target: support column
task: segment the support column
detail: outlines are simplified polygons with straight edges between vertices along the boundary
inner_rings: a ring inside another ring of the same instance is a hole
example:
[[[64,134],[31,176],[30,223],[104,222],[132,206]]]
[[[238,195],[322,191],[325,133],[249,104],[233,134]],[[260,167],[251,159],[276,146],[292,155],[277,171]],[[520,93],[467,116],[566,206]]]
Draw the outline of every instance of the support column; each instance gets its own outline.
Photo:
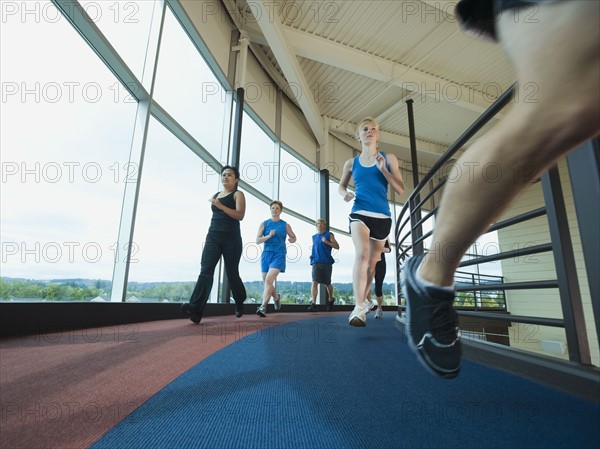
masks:
[[[234,117],[234,129],[232,145],[230,156],[230,164],[239,168],[240,156],[241,140],[243,113],[244,110],[245,78],[247,62],[247,56],[249,41],[247,37],[243,35],[239,40],[238,45],[232,48],[233,51],[237,51],[238,55],[236,67],[236,105]]]
[[[587,142],[567,156],[567,162],[569,170],[573,196],[584,256],[597,338],[600,342],[600,277],[597,273],[600,262],[600,238],[599,234],[600,224],[600,173],[600,138]]]
[[[242,36],[239,40],[237,46],[232,47],[232,51],[237,51],[236,76],[236,100],[234,116],[232,144],[230,154],[229,164],[239,169],[241,147],[242,127],[244,107],[244,97],[245,91],[243,86],[245,85],[245,78],[249,40],[246,36]],[[226,273],[223,271],[222,296],[218,298],[218,302],[227,303],[231,302],[231,293],[229,284]]]
[[[424,253],[423,242],[414,243],[416,240],[422,237],[422,226],[417,224],[421,219],[421,210],[415,210],[416,205],[420,202],[420,195],[416,194],[410,201],[410,205],[409,209],[410,215],[412,242],[413,255],[419,255]],[[414,120],[413,103],[413,99],[406,100],[409,126],[409,133],[411,156],[413,184],[413,188],[416,188],[419,183],[419,175],[415,131]]]
[[[584,316],[572,245],[558,168],[555,166],[542,175],[542,185],[556,270],[568,349],[570,361],[590,366],[591,360]]]
[[[144,159],[153,95],[165,14],[166,10],[166,2],[162,0],[156,0],[155,9],[161,13],[153,15],[149,36],[143,73],[142,84],[149,92],[149,97],[138,102],[138,106],[129,159],[127,179],[135,181],[125,183],[125,188],[120,221],[112,283],[111,302],[125,302],[130,264],[131,254],[135,246],[133,236],[139,195],[140,183],[143,172]]]
[[[319,193],[320,197],[319,206],[319,218],[323,218],[327,224],[326,230],[330,231],[330,213],[329,215],[330,207],[329,182],[329,172],[326,168],[319,171]],[[320,284],[319,287],[317,304],[325,305],[327,302],[327,290],[325,285]]]

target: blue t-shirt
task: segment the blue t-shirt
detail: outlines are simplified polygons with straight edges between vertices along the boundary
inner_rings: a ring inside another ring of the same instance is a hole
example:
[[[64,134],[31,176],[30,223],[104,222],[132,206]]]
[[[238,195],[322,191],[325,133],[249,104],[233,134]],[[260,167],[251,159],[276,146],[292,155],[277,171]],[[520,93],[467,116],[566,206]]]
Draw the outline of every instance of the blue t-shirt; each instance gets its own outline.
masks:
[[[392,217],[387,199],[388,189],[388,182],[375,163],[369,167],[365,167],[360,163],[359,156],[356,156],[353,161],[352,174],[354,180],[355,190],[355,194],[354,203],[351,212],[365,211],[382,214],[388,217]],[[379,153],[385,158],[384,152]],[[389,170],[389,166],[386,161],[386,165]]]
[[[275,230],[276,232],[274,236],[264,242],[264,251],[275,252],[281,252],[286,255],[286,246],[285,242],[287,234],[286,223],[285,221],[281,220],[275,222],[270,219],[264,220],[264,229],[263,236],[268,236],[271,230]]]
[[[330,241],[331,239],[331,235],[329,231],[327,231],[322,234],[318,233],[312,236],[313,245],[312,248],[312,253],[310,259],[310,264],[313,265],[314,263],[329,264],[333,264],[334,260],[331,255],[332,247],[323,242],[322,239],[324,237]]]

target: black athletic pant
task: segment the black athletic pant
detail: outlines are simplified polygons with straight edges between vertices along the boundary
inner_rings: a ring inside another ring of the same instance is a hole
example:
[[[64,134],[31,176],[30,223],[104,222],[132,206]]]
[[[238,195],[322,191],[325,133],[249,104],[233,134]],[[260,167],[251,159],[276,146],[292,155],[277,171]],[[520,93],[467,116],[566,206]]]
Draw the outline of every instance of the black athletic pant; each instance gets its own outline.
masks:
[[[225,269],[232,294],[236,303],[242,303],[246,298],[246,291],[239,274],[239,262],[241,258],[243,245],[240,233],[225,233],[209,232],[207,236],[201,259],[201,271],[190,299],[190,304],[196,308],[199,315],[202,316],[204,308],[209,298],[213,282],[215,268],[222,255],[224,260]]]
[[[383,295],[383,282],[385,277],[386,271],[386,261],[383,256],[377,263],[375,269],[375,273],[374,277],[375,281],[375,295],[378,297]]]

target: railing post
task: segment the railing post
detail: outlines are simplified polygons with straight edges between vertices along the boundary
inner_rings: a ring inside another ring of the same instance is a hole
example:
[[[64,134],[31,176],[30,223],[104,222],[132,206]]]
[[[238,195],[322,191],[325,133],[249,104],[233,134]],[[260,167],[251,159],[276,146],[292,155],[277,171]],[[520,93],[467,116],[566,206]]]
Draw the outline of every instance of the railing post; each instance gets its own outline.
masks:
[[[410,215],[413,255],[419,255],[424,253],[423,242],[421,241],[416,244],[414,242],[423,236],[422,229],[422,225],[416,225],[421,219],[421,210],[415,210],[415,206],[420,202],[420,194],[418,193],[408,201],[410,205],[409,211]],[[409,126],[409,133],[411,156],[413,184],[413,188],[416,188],[419,183],[419,175],[417,153],[415,131],[414,120],[413,103],[413,99],[406,100]]]
[[[600,342],[600,277],[597,273],[600,262],[600,240],[599,236],[600,222],[600,171],[600,138],[587,142],[567,156],[567,162],[569,170],[574,202],[586,268],[597,337]]]
[[[581,298],[572,245],[558,168],[554,166],[542,176],[542,185],[547,214],[555,264],[568,348],[570,360],[585,365],[591,365],[591,359]]]

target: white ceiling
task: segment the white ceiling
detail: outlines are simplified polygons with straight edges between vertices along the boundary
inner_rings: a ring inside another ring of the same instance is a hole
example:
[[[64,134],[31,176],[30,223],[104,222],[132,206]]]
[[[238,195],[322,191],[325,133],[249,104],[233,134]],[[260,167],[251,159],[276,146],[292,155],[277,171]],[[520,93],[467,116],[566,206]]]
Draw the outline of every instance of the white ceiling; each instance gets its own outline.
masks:
[[[460,30],[453,12],[456,1],[382,0],[353,1],[279,0],[221,0],[241,31],[250,41],[250,49],[273,79],[287,92],[289,85],[300,86],[303,92],[312,92],[296,99],[317,141],[324,144],[326,131],[341,140],[352,136],[356,123],[365,116],[373,116],[380,122],[382,148],[397,153],[400,158],[409,160],[409,137],[406,99],[413,98],[415,127],[420,162],[430,164],[450,144],[505,90],[514,82],[514,73],[499,45],[466,35]]]

